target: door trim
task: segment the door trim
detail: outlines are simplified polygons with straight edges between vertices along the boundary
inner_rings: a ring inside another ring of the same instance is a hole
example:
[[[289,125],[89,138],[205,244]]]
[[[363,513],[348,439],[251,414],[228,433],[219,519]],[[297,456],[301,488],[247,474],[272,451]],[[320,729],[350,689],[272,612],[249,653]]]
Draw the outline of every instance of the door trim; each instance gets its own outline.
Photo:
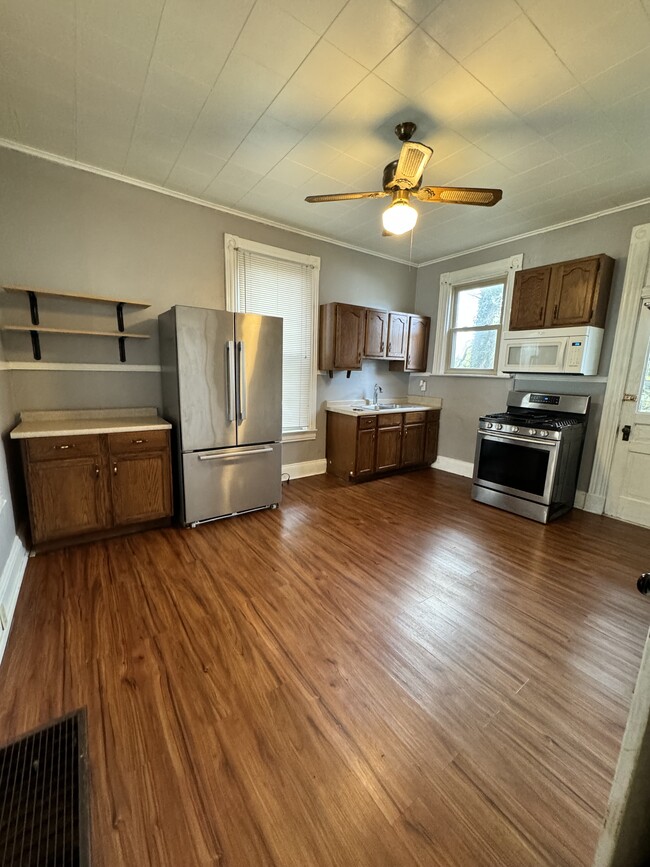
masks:
[[[602,515],[604,511],[618,429],[618,424],[630,361],[629,350],[634,339],[640,301],[650,289],[649,259],[650,255],[650,222],[634,227],[632,233],[610,365],[608,379],[589,488],[585,501],[585,510]]]

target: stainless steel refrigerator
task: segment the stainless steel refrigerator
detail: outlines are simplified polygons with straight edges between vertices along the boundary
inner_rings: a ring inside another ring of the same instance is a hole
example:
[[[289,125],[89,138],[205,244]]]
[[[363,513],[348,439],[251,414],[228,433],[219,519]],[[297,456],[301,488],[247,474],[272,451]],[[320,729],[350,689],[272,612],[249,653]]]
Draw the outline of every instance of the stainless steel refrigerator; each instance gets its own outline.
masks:
[[[282,318],[182,306],[176,306],[159,316],[160,353],[162,362],[163,414],[173,423],[176,454],[177,509],[181,522],[186,526],[243,512],[277,505],[281,498],[282,370]]]

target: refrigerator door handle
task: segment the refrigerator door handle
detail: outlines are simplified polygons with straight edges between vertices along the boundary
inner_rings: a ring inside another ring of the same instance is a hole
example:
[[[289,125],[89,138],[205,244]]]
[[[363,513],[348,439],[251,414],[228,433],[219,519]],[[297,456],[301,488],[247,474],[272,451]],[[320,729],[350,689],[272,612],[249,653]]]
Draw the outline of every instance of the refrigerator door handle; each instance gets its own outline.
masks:
[[[245,347],[243,341],[239,341],[237,345],[238,349],[238,371],[239,377],[238,398],[239,402],[238,421],[240,423],[246,419],[246,381],[245,358]]]
[[[267,447],[259,448],[242,451],[238,450],[233,452],[231,451],[224,453],[216,453],[205,455],[200,455],[198,459],[201,461],[219,460],[229,458],[233,458],[265,453],[272,452],[273,448],[270,446]]]
[[[228,391],[227,395],[228,405],[228,419],[230,422],[235,421],[235,394],[236,390],[235,375],[234,341],[226,341],[226,347],[227,369],[227,387]]]

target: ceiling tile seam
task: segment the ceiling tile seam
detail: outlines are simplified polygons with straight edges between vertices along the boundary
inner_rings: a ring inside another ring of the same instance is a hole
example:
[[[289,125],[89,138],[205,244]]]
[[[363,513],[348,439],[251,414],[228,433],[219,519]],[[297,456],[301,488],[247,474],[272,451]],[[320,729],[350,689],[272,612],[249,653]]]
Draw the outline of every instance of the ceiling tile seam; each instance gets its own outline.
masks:
[[[141,112],[147,82],[149,75],[159,33],[161,24],[167,4],[167,0],[164,0],[157,23],[155,36],[152,42],[151,50],[147,67],[147,71],[145,75],[135,117],[131,131],[129,143],[123,164],[121,169],[125,170],[129,158]]]
[[[562,222],[509,237],[472,248],[467,249],[445,256],[421,262],[413,267],[422,268],[478,252],[539,235],[587,222],[606,216],[643,206],[650,205],[650,196],[636,201],[616,206]]]
[[[413,22],[414,26],[405,36],[402,40],[391,48],[385,55],[381,57],[375,65],[370,68],[343,49],[335,45],[336,48],[343,54],[369,71],[367,73],[374,73],[378,66],[391,54],[404,43],[407,39],[411,37],[416,30],[421,29],[419,24]],[[378,74],[377,74],[380,79],[391,86],[389,82],[387,82]],[[330,26],[324,35],[325,37],[332,25]],[[410,16],[407,16],[411,21]],[[403,12],[405,10],[399,10]]]
[[[327,236],[318,234],[292,225],[283,223],[193,196],[117,172],[102,168],[14,141],[0,137],[0,147],[60,165],[120,182],[213,210],[320,241],[342,247],[368,255],[416,268],[418,264],[393,256],[388,255]]]
[[[202,114],[218,83],[223,71],[231,57],[246,25],[253,13],[257,5],[258,0],[255,0],[248,13],[222,64],[209,91],[198,112],[179,151],[177,156],[163,182],[165,185],[174,171],[183,152]],[[216,178],[221,170],[221,168],[201,190],[202,194]]]

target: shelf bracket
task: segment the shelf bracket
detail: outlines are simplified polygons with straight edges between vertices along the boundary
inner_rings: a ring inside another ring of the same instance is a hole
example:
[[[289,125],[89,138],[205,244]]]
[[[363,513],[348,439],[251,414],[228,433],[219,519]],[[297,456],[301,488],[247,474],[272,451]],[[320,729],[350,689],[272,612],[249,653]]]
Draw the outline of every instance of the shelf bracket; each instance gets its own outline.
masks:
[[[125,337],[118,337],[119,351],[119,357],[121,362],[125,362],[126,360],[125,341]]]
[[[38,303],[36,293],[32,291],[28,291],[28,295],[30,310],[31,322],[34,326],[39,324],[39,318]]]
[[[40,339],[38,331],[32,329],[30,332],[32,344],[33,356],[35,360],[41,360],[41,356]],[[37,322],[32,324],[38,324],[38,316],[37,318]]]
[[[121,332],[125,330],[123,313],[124,303],[119,301],[116,306],[116,313],[118,330]]]

